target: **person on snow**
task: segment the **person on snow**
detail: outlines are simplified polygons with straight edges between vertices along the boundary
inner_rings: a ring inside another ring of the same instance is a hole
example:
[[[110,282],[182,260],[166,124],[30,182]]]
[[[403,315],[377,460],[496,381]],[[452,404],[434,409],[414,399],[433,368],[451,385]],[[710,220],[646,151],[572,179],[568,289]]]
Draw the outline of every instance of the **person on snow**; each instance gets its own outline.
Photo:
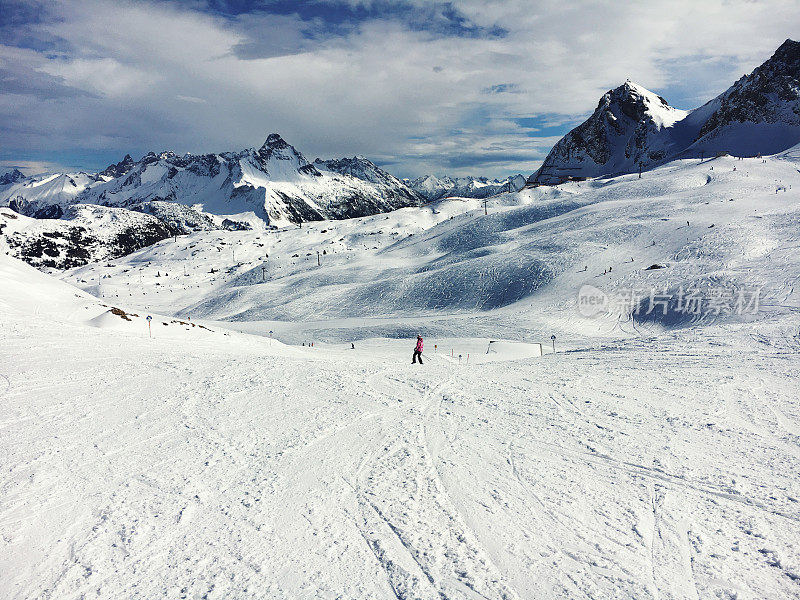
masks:
[[[421,335],[417,335],[417,342],[413,353],[412,360],[412,364],[416,364],[418,358],[419,360],[419,364],[423,364],[422,358],[423,346],[423,339]]]

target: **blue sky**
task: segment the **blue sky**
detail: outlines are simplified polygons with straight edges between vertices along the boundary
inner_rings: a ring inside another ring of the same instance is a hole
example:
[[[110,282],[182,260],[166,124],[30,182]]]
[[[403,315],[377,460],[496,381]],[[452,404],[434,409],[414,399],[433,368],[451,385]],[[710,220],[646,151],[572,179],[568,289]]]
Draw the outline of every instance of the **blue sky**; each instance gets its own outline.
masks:
[[[29,172],[64,168],[97,170],[129,153],[136,159],[148,151],[215,152],[261,145],[269,132],[278,131],[310,159],[364,154],[397,175],[445,174],[503,176],[534,171],[557,139],[593,111],[602,93],[629,78],[658,93],[679,108],[695,108],[767,59],[784,39],[798,36],[800,17],[795,1],[711,0],[664,0],[660,2],[471,0],[452,2],[357,0],[180,0],[153,2],[114,0],[0,0],[0,167],[21,166]]]

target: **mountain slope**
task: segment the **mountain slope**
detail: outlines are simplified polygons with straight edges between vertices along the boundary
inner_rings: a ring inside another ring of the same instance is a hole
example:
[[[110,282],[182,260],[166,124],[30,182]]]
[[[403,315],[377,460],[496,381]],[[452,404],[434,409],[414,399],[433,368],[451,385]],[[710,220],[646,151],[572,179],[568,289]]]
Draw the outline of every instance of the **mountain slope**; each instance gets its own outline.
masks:
[[[695,111],[686,119],[688,128],[698,128],[696,139],[687,150],[691,154],[725,151],[741,156],[767,155],[782,151],[800,142],[800,42],[786,40],[776,51],[773,56],[748,75],[742,77],[721,95]]]
[[[153,244],[181,231],[175,229],[155,216],[131,210],[93,205],[74,204],[67,207],[66,212],[61,219],[30,218],[19,214],[8,208],[0,208],[0,248],[5,247],[6,253],[23,260],[34,267],[64,269],[84,265],[91,262],[120,257]]]
[[[0,206],[8,206],[20,214],[38,218],[58,218],[62,216],[69,205],[80,202],[79,198],[86,189],[103,181],[99,176],[85,173],[68,173],[52,174],[26,177],[17,171],[6,179],[0,179]]]
[[[277,134],[271,134],[260,148],[216,154],[178,156],[170,152],[148,154],[136,162],[128,155],[119,163],[110,166],[97,175],[78,175],[59,174],[41,178],[11,182],[0,187],[0,203],[28,216],[58,218],[74,203],[124,207],[151,201],[168,201],[196,207],[201,211],[217,215],[251,214],[270,225],[282,225],[304,221],[348,218],[372,214],[418,204],[422,199],[404,184],[365,159],[344,159],[340,161],[320,161],[318,168]]]
[[[571,131],[553,147],[539,170],[529,178],[529,182],[549,184],[562,182],[569,177],[592,177],[607,173],[620,172],[630,172],[657,164],[675,151],[676,145],[671,135],[672,127],[686,116],[686,112],[672,107],[661,97],[630,81],[626,81],[623,85],[607,92],[601,99],[593,114],[583,123]]]
[[[432,175],[426,175],[408,182],[409,186],[418,194],[430,202],[439,199],[451,197],[474,198],[486,198],[504,192],[517,192],[525,186],[525,178],[521,175],[511,176],[504,180],[490,179],[483,177],[453,177],[446,176],[439,178]]]
[[[565,135],[553,148],[540,168],[528,178],[529,183],[557,184],[571,177],[591,177],[633,172],[654,167],[676,157],[709,156],[726,152],[739,156],[773,155],[800,142],[800,42],[786,40],[767,61],[708,103],[688,113],[671,107],[664,99],[629,81],[604,95],[594,113],[583,123]]]
[[[366,336],[406,332],[416,321],[447,335],[481,335],[485,332],[557,330],[563,327],[635,331],[625,325],[634,306],[612,312],[608,319],[580,321],[574,299],[583,284],[620,294],[634,289],[645,321],[649,290],[722,290],[726,293],[763,286],[773,310],[797,302],[796,227],[800,213],[798,163],[792,156],[767,160],[719,158],[711,165],[693,160],[669,162],[640,180],[634,175],[567,186],[545,186],[491,198],[486,215],[481,199],[442,200],[434,206],[403,209],[386,214],[274,231],[196,232],[176,243],[169,239],[121,259],[114,268],[91,264],[62,275],[68,282],[97,281],[97,272],[112,275],[107,292],[124,294],[137,302],[185,316],[242,321],[303,321],[318,328],[317,339],[339,340],[332,320],[356,320]],[[738,315],[662,313],[646,315],[654,327],[680,327],[703,320],[738,320]],[[154,279],[157,272],[176,264],[186,264],[189,278]],[[152,284],[160,282],[158,298],[135,286],[142,276]],[[458,316],[481,311],[481,319]],[[775,180],[784,182],[776,195]],[[666,268],[649,270],[654,263]]]

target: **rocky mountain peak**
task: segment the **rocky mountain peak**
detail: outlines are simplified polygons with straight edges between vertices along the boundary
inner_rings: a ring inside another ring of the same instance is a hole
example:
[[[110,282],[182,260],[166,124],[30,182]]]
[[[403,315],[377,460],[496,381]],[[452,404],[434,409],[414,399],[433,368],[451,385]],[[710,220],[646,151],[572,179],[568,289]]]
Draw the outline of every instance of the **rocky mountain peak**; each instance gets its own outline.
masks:
[[[21,181],[26,178],[22,172],[15,168],[10,172],[3,174],[0,178],[0,185],[7,185]]]
[[[555,145],[541,167],[529,180],[536,183],[557,183],[572,177],[587,177],[612,172],[627,172],[659,162],[669,154],[674,144],[669,135],[661,133],[686,116],[686,112],[673,107],[662,97],[627,79],[623,84],[605,93],[601,98],[593,114],[585,121],[571,131]]]
[[[280,160],[295,161],[298,168],[308,165],[309,163],[303,155],[299,151],[289,144],[277,133],[270,133],[263,145],[259,148],[256,154],[264,164],[274,159]]]
[[[628,79],[625,83],[607,92],[600,101],[597,110],[609,110],[615,112],[616,108],[620,113],[638,123],[644,120],[650,120],[659,126],[663,125],[662,121],[666,120],[669,125],[676,119],[664,118],[665,116],[674,113],[674,117],[684,116],[682,112],[672,107],[664,98],[637,84]]]
[[[129,172],[134,167],[135,163],[130,154],[126,154],[122,161],[115,164],[110,165],[104,170],[99,173],[99,175],[115,178],[115,177],[119,177]]]
[[[270,133],[261,148],[273,149],[278,148],[286,148],[290,145],[282,138],[280,134],[276,133]]]
[[[777,61],[787,64],[794,65],[795,69],[800,67],[800,42],[789,39],[786,39],[778,48],[772,57],[766,62]]]
[[[743,76],[730,88],[714,101],[719,106],[703,125],[700,131],[700,138],[733,123],[775,123],[784,122],[795,126],[800,125],[800,42],[787,39],[768,60],[754,70],[751,74]]]

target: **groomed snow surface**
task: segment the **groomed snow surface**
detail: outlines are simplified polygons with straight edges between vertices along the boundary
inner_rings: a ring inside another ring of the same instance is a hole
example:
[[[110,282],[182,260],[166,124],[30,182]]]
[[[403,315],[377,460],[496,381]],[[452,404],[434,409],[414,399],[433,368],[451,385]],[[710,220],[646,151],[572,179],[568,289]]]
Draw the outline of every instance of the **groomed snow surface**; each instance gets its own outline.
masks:
[[[789,157],[676,162],[649,173],[505,194],[489,201],[455,200],[350,221],[314,223],[273,232],[201,232],[164,241],[126,257],[50,276],[0,254],[0,595],[4,598],[427,598],[434,599],[675,598],[800,598],[800,309],[800,165]],[[612,295],[644,287],[760,290],[758,309],[630,319],[612,307],[598,315],[582,316],[576,295],[584,284]],[[410,365],[415,333],[425,335],[425,365]]]

